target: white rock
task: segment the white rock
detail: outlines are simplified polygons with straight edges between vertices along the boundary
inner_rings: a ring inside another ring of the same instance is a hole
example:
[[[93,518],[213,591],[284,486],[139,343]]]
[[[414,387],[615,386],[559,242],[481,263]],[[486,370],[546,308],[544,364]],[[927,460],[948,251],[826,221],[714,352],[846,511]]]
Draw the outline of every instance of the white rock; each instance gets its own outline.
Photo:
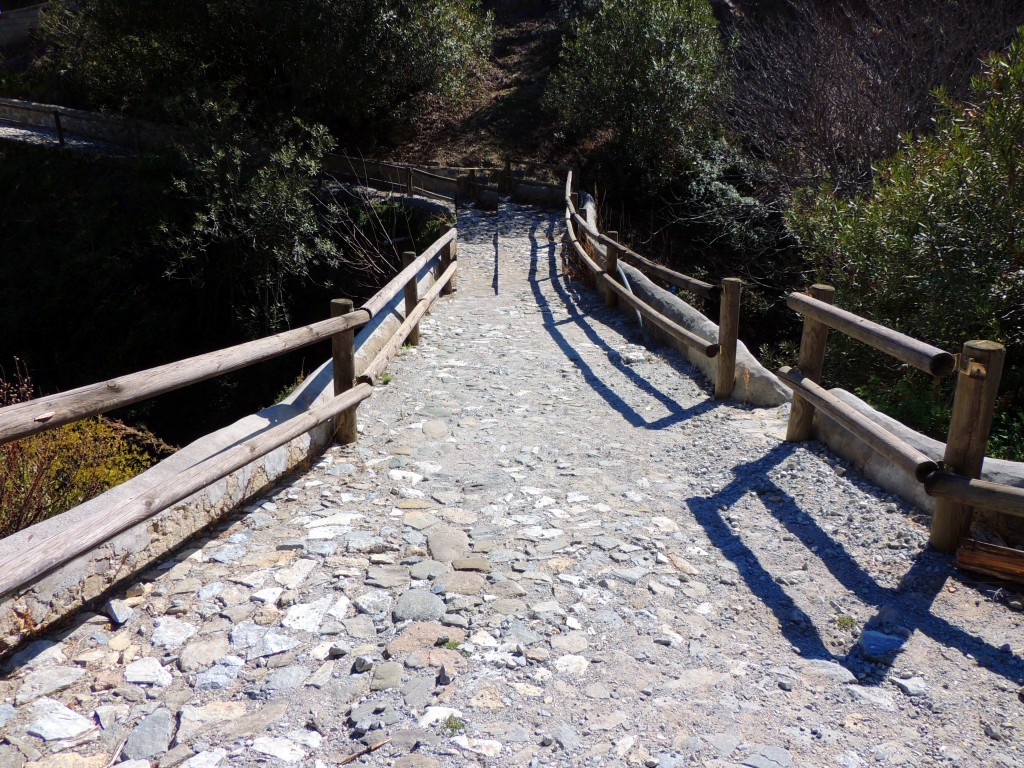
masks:
[[[92,722],[53,699],[43,697],[29,706],[34,716],[27,728],[27,732],[46,741],[74,738],[85,733],[94,727]]]
[[[488,757],[494,757],[501,753],[502,745],[499,741],[480,739],[473,739],[461,734],[451,739],[451,742],[459,746],[468,751]]]
[[[125,669],[125,682],[136,684],[148,684],[163,687],[171,684],[173,679],[171,674],[165,669],[157,658],[151,657],[144,657],[131,662]]]
[[[183,621],[169,617],[163,617],[155,620],[151,643],[155,646],[168,649],[177,648],[198,632],[196,627]]]
[[[270,587],[254,592],[250,597],[251,601],[263,604],[267,604],[272,606],[276,605],[278,600],[283,592],[283,589],[279,587]]]
[[[417,723],[419,728],[426,728],[436,723],[442,722],[448,719],[449,717],[462,718],[462,711],[453,708],[443,707],[428,707]]]
[[[281,622],[283,626],[293,629],[310,633],[319,633],[320,626],[333,600],[331,597],[326,597],[312,603],[294,605],[290,607]]]
[[[252,749],[259,753],[273,757],[288,763],[295,763],[304,759],[306,753],[297,745],[288,739],[280,737],[259,737],[253,741]]]
[[[200,752],[185,761],[179,768],[216,768],[227,755],[227,751],[221,748],[216,749]]]
[[[572,654],[568,654],[557,659],[554,663],[555,669],[562,674],[568,674],[578,676],[585,674],[589,666],[589,661],[584,657]]]
[[[305,527],[311,529],[327,526],[349,526],[355,520],[363,517],[362,514],[354,512],[341,512],[327,517],[319,518],[307,523]]]
[[[275,573],[274,577],[278,584],[289,589],[295,589],[312,571],[316,566],[316,561],[309,559],[299,559],[291,566]]]
[[[351,603],[348,597],[342,595],[338,597],[337,602],[327,611],[328,615],[339,620],[347,618]]]

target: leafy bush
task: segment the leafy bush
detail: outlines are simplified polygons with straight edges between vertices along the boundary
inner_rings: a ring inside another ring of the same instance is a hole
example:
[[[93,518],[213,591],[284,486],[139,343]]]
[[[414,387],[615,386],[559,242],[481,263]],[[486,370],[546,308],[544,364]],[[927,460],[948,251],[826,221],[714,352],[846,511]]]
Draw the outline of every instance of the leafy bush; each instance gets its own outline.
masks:
[[[553,76],[545,102],[556,111],[561,130],[576,137],[601,137],[608,144],[613,161],[633,169],[644,181],[662,180],[689,169],[718,134],[717,109],[725,90],[723,47],[708,0],[601,0],[594,12],[580,15],[572,24],[562,50],[559,69]]]
[[[329,235],[331,222],[337,218],[337,206],[316,196],[311,184],[319,173],[322,156],[334,145],[323,126],[307,126],[295,119],[283,121],[270,129],[256,127],[232,105],[206,103],[198,114],[204,119],[195,121],[197,135],[188,142],[185,157],[187,171],[174,184],[180,196],[191,204],[195,212],[190,221],[165,223],[164,230],[175,256],[169,273],[211,287],[233,310],[239,323],[252,338],[279,330],[288,324],[288,285],[308,279],[313,268],[338,265],[338,247]]]
[[[970,104],[956,104],[941,92],[934,134],[909,140],[905,149],[878,166],[873,191],[846,201],[825,189],[804,196],[793,209],[792,222],[803,238],[821,280],[837,285],[838,303],[881,323],[956,352],[967,338],[990,338],[1009,345],[1002,405],[1019,412],[1024,388],[1024,187],[1024,32],[1005,53],[988,59],[984,72],[972,81]],[[889,369],[879,369],[859,347],[846,346],[841,382],[860,385],[876,374],[891,383],[900,375]],[[932,400],[945,394],[914,387],[906,397]]]
[[[154,444],[152,437],[112,420],[98,418],[78,422],[0,446],[0,538],[67,510],[138,474],[154,462],[154,457],[143,447],[147,443]],[[31,399],[32,383],[21,373],[10,381],[0,380],[0,407]]]
[[[50,43],[52,65],[69,72],[69,83],[85,101],[107,108],[163,121],[188,112],[193,102],[228,99],[245,104],[255,116],[295,115],[309,121],[323,121],[339,132],[380,128],[377,122],[402,118],[416,98],[432,96],[450,99],[458,95],[471,78],[477,58],[489,43],[490,27],[476,0],[301,0],[287,3],[250,0],[193,0],[179,3],[160,0],[55,0],[45,18],[44,32]]]

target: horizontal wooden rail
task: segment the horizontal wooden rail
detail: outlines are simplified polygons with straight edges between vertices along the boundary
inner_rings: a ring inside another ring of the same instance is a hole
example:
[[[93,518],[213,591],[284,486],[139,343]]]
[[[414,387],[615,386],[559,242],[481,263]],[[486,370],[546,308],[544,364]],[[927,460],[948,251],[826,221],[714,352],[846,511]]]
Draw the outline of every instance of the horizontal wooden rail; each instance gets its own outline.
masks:
[[[801,293],[791,293],[786,301],[790,308],[827,326],[865,343],[936,377],[945,376],[954,370],[956,362],[952,354],[876,323]]]
[[[929,495],[949,499],[968,506],[995,511],[1010,515],[1024,517],[1024,489],[957,475],[948,472],[940,471],[932,474],[925,481],[925,490]]]
[[[660,313],[634,295],[622,285],[603,272],[599,275],[603,282],[617,294],[620,299],[640,312],[650,322],[665,331],[685,344],[710,358],[714,358],[719,354],[720,348],[719,344],[704,339]]]
[[[449,282],[457,274],[457,262],[451,264],[418,302],[389,340],[366,368],[360,377],[360,381],[373,384],[394,358],[420,320]]]
[[[341,332],[363,326],[371,318],[367,310],[358,310],[350,314],[322,321],[264,338],[57,394],[0,408],[0,444],[8,442],[123,407],[273,358],[285,353],[328,339]]]
[[[322,405],[274,426],[247,440],[213,455],[147,491],[113,506],[100,522],[92,518],[64,528],[36,542],[0,564],[0,596],[31,583],[51,570],[100,545],[135,525],[148,519],[157,512],[181,501],[349,409],[371,395],[372,387],[367,384],[361,384]]]
[[[721,286],[712,285],[706,282],[678,272],[648,259],[601,233],[597,239],[602,244],[619,249],[618,259],[631,264],[647,274],[674,285],[700,297],[708,299],[715,299],[719,297],[722,291]]]
[[[368,301],[363,304],[362,308],[368,311],[372,317],[376,317],[389,303],[396,296],[403,291],[406,284],[409,280],[415,279],[421,269],[434,259],[438,258],[443,248],[457,237],[457,230],[452,228],[429,247],[411,263],[401,271]]]
[[[918,480],[923,482],[929,475],[938,470],[938,464],[918,450],[872,421],[863,414],[833,395],[818,384],[803,376],[799,370],[785,366],[779,369],[779,376],[782,381],[823,413],[834,420],[879,453],[913,475]]]
[[[577,254],[584,264],[605,287],[615,292],[618,297],[638,311],[650,322],[679,340],[686,345],[700,352],[710,358],[716,357],[721,349],[719,345],[702,338],[672,320],[638,298],[601,268],[586,251],[576,236],[571,226],[575,216],[567,208],[566,217],[570,241]]]

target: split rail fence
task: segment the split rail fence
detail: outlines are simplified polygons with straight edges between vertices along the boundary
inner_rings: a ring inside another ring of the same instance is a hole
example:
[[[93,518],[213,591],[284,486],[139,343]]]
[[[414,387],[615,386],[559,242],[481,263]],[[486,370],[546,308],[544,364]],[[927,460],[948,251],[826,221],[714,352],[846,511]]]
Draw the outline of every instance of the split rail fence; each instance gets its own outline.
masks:
[[[457,269],[457,230],[451,229],[420,254],[406,253],[404,268],[359,309],[348,298],[332,301],[330,318],[283,333],[61,393],[0,408],[0,444],[5,443],[126,406],[280,356],[327,339],[332,342],[333,398],[201,461],[173,477],[112,507],[100,522],[90,517],[35,541],[0,563],[0,597],[29,584],[42,576],[203,489],[318,426],[332,420],[339,442],[351,443],[357,440],[356,407],[372,393],[374,384],[406,341],[418,343],[418,323],[439,296],[455,290]],[[404,293],[405,313],[401,324],[357,377],[354,332],[385,311],[394,298]],[[435,282],[420,296],[417,276],[426,268],[435,273]]]
[[[930,534],[931,546],[944,553],[957,553],[961,566],[1003,577],[1024,577],[1024,563],[1019,552],[967,539],[975,508],[1024,518],[1024,489],[980,480],[1006,349],[998,343],[981,340],[967,341],[957,356],[834,306],[834,287],[814,284],[808,294],[791,293],[786,304],[805,318],[797,367],[782,366],[778,376],[794,393],[786,440],[797,442],[810,439],[816,410],[824,415],[920,482],[928,494],[938,499]],[[621,301],[636,309],[644,318],[688,346],[718,360],[715,396],[730,397],[734,378],[742,280],[727,278],[715,286],[648,260],[618,242],[616,232],[602,233],[579,213],[572,173],[568,172],[564,191],[567,250],[583,268],[585,277],[602,291],[609,306]],[[831,328],[938,378],[957,372],[954,404],[943,460],[938,463],[820,385],[827,339]],[[630,264],[652,279],[660,280],[705,299],[721,299],[718,342],[695,335],[631,294],[616,276],[618,260]],[[597,245],[604,250],[603,264],[600,255]]]

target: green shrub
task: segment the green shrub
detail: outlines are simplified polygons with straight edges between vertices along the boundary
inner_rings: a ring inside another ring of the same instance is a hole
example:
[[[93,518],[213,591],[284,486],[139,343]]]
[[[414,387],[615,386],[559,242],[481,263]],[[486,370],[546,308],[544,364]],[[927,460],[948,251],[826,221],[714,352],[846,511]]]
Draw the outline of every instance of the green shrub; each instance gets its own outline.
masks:
[[[302,0],[287,3],[250,0],[196,0],[181,3],[158,0],[55,0],[43,23],[53,68],[68,71],[68,84],[83,100],[106,108],[161,120],[179,118],[196,101],[232,99],[259,116],[294,115],[309,121],[325,122],[338,132],[380,129],[379,122],[402,118],[417,98],[455,99],[467,85],[490,38],[490,27],[476,0]]]
[[[19,440],[0,445],[0,538],[67,510],[138,474],[154,462],[153,454],[145,449],[146,444],[156,445],[161,453],[169,450],[149,435],[112,420],[96,418],[67,425]],[[31,399],[31,381],[19,374],[11,381],[0,380],[0,407]]]
[[[1007,344],[1009,354],[1003,380],[1003,407],[1019,413],[1024,392],[1024,150],[1024,35],[1019,35],[1005,54],[988,59],[983,73],[972,81],[970,104],[956,104],[939,92],[940,113],[933,134],[907,140],[906,148],[879,166],[872,192],[845,201],[826,188],[804,195],[795,205],[790,221],[802,237],[820,280],[837,286],[837,303],[876,321],[957,353],[965,339],[988,338]],[[880,382],[891,388],[902,416],[917,414],[914,425],[938,436],[936,409],[948,408],[949,388],[899,384],[907,373],[890,365],[885,367],[861,346],[841,342],[831,359],[839,363],[837,379],[845,386],[859,386],[877,394]],[[1000,430],[1019,431],[1020,418],[1002,418]]]
[[[570,136],[600,140],[608,145],[613,160],[633,168],[645,180],[662,180],[689,169],[718,133],[718,107],[724,94],[724,50],[708,0],[601,0],[595,10],[575,18],[563,47],[558,71],[553,75],[545,101],[556,112],[560,129]]]

